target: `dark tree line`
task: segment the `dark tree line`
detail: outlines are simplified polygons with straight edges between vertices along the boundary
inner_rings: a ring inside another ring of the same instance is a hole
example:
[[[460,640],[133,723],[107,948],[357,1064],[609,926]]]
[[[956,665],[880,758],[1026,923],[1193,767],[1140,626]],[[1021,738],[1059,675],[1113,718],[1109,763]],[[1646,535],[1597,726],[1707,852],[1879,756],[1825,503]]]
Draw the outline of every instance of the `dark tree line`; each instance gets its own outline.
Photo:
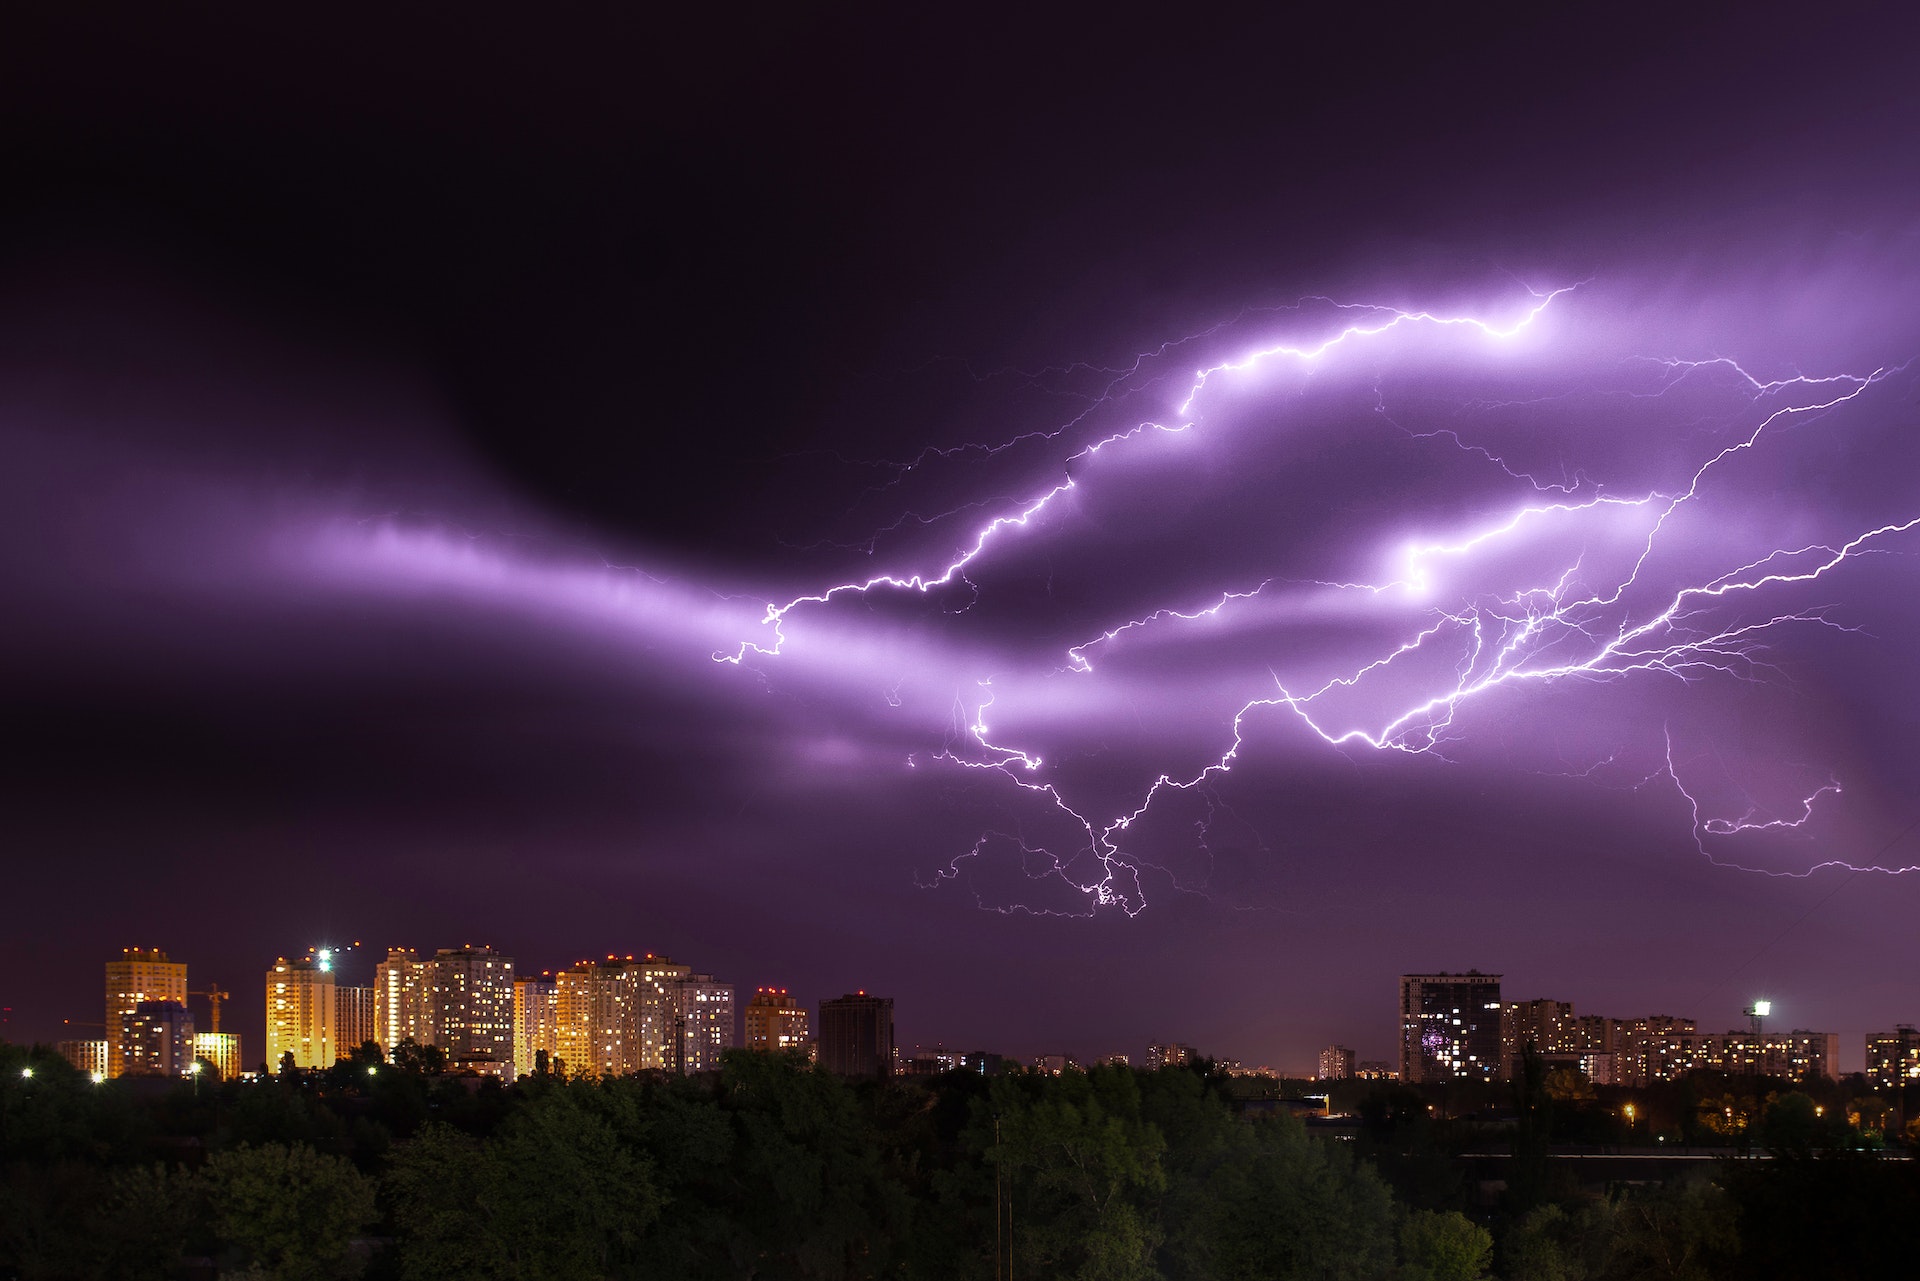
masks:
[[[1866,1276],[1808,1264],[1793,1235],[1814,1211],[1872,1240],[1920,1206],[1907,1165],[1802,1152],[1726,1170],[1721,1178],[1587,1195],[1542,1185],[1489,1205],[1446,1150],[1446,1131],[1401,1091],[1380,1092],[1357,1141],[1323,1138],[1286,1115],[1247,1119],[1235,1105],[1235,1083],[1203,1066],[1146,1073],[1120,1068],[851,1084],[790,1059],[735,1052],[718,1074],[574,1080],[539,1072],[513,1085],[447,1075],[433,1055],[361,1051],[326,1072],[288,1071],[250,1082],[95,1084],[47,1052],[0,1048],[0,1278],[663,1278],[1060,1278],[1195,1281],[1307,1278],[1466,1281],[1485,1276],[1600,1281],[1647,1277]]]

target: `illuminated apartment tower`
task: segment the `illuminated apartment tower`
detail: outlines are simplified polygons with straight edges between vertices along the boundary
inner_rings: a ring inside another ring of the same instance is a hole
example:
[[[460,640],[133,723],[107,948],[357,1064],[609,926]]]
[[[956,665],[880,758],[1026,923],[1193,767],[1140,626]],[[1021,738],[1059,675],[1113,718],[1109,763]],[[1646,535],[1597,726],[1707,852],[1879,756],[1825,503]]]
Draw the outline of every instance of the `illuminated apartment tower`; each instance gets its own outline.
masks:
[[[711,975],[692,974],[674,984],[675,1049],[668,1068],[684,1074],[720,1070],[722,1052],[737,1045],[733,986],[715,981]]]
[[[184,1003],[173,1000],[149,1000],[138,1003],[133,1011],[122,1015],[120,1033],[123,1056],[123,1076],[186,1076],[193,1061],[192,1049],[194,1034],[192,1017]]]
[[[1326,1047],[1319,1055],[1318,1078],[1322,1080],[1346,1080],[1354,1077],[1355,1063],[1355,1053],[1348,1047],[1336,1045]]]
[[[164,951],[158,949],[124,948],[120,959],[107,962],[105,968],[105,1008],[102,1031],[107,1042],[107,1076],[116,1077],[125,1072],[125,1047],[122,1037],[122,1019],[133,1012],[143,1000],[170,1000],[185,1005],[189,996],[186,964],[171,962]]]
[[[1877,1088],[1888,1089],[1920,1081],[1920,1034],[1912,1025],[1897,1025],[1893,1031],[1867,1034],[1865,1044],[1865,1072],[1870,1083]]]
[[[559,1054],[557,982],[549,972],[538,976],[517,977],[514,982],[514,1060],[516,1075],[530,1074],[535,1070],[538,1054],[545,1050],[549,1063]]]
[[[484,946],[439,950],[429,964],[427,1021],[430,1039],[423,1041],[444,1051],[449,1068],[512,1080],[514,1073],[514,989],[513,960]]]
[[[1697,1033],[1697,1025],[1695,1019],[1653,1014],[1643,1019],[1613,1020],[1614,1082],[1630,1086],[1644,1086],[1653,1081],[1670,1079],[1678,1074],[1672,1068],[1672,1059],[1677,1043],[1675,1037]]]
[[[638,997],[635,1006],[636,1029],[640,1048],[639,1069],[673,1070],[679,1062],[681,1053],[679,1030],[682,1017],[678,995],[680,985],[693,978],[691,967],[674,963],[668,958],[648,955],[636,962],[629,958],[629,968],[637,965],[639,974]]]
[[[744,1014],[744,1048],[762,1052],[805,1051],[809,1037],[809,1017],[807,1008],[791,997],[787,989],[758,988],[746,1007]]]
[[[819,1064],[835,1074],[849,1077],[886,1078],[891,1074],[895,1050],[893,1015],[893,999],[871,996],[862,991],[821,1001],[819,1031]]]
[[[569,1076],[621,1075],[638,1070],[641,1056],[635,1013],[639,998],[639,970],[613,958],[604,962],[584,961],[555,975],[555,1042],[558,1056]]]
[[[427,1020],[428,971],[413,949],[391,948],[385,961],[377,963],[374,990],[374,1039],[389,1057],[397,1045],[409,1039],[418,1044],[427,1044],[431,1035]]]
[[[1503,1002],[1501,1013],[1501,1075],[1508,1080],[1520,1080],[1522,1060],[1529,1046],[1536,1055],[1556,1055],[1566,1052],[1571,1045],[1574,1017],[1572,1003],[1538,999],[1518,1002]]]
[[[193,1054],[195,1059],[203,1059],[211,1063],[222,1081],[236,1079],[244,1069],[240,1034],[228,1032],[195,1033],[193,1040]]]
[[[339,1052],[343,1057],[350,1055],[368,1041],[377,1041],[375,987],[335,985],[335,1039]]]
[[[1413,1083],[1466,1079],[1491,1080],[1501,1072],[1501,976],[1470,971],[1464,974],[1409,974],[1400,977],[1400,1080]]]
[[[292,1052],[294,1065],[301,1068],[330,1068],[336,1060],[334,1021],[336,1006],[334,975],[328,960],[303,957],[292,961],[282,956],[266,974],[266,1061],[270,1071],[278,1071],[285,1054]]]

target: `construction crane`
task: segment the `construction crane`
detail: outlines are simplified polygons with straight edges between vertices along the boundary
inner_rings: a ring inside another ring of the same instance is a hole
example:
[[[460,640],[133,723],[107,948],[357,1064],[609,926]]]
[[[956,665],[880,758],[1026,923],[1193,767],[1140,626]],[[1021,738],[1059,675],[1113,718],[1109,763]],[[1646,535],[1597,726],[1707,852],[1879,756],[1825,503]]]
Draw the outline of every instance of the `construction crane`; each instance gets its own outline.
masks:
[[[233,994],[219,988],[217,984],[210,984],[206,991],[191,991],[188,995],[205,997],[209,1000],[210,1014],[210,1033],[218,1033],[220,1029],[221,1003]]]

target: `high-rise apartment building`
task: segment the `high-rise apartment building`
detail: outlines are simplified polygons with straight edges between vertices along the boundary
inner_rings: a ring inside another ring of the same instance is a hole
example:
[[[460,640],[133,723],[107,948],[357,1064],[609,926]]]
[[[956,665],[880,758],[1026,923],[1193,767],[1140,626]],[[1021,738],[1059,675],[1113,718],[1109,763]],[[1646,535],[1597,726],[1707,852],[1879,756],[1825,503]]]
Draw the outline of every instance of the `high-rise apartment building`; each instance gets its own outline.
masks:
[[[643,970],[637,963],[611,958],[605,961],[584,961],[555,975],[556,1037],[558,1056],[570,1076],[623,1075],[640,1070],[646,1057],[643,1033]]]
[[[108,1045],[107,1076],[117,1077],[125,1072],[125,1047],[121,1033],[123,1017],[132,1013],[142,1001],[175,1001],[185,1007],[188,997],[187,966],[173,961],[160,949],[124,948],[120,958],[106,963],[103,1032]]]
[[[428,1039],[422,1043],[437,1046],[445,1055],[449,1069],[513,1079],[514,987],[513,960],[482,946],[439,950],[428,964]]]
[[[819,1065],[840,1076],[884,1079],[891,1074],[895,1052],[893,999],[868,995],[864,991],[821,1001],[819,1027]]]
[[[720,1070],[722,1053],[736,1045],[736,1024],[733,986],[715,981],[710,974],[690,974],[672,986],[673,1048],[669,1069],[685,1074]]]
[[[336,984],[335,1038],[339,1054],[344,1057],[360,1049],[365,1042],[378,1040],[376,1033],[377,1013],[374,987]]]
[[[1912,1025],[1897,1025],[1893,1031],[1866,1034],[1865,1072],[1870,1083],[1877,1088],[1886,1089],[1920,1082],[1920,1034]]]
[[[1338,1045],[1330,1045],[1320,1052],[1318,1067],[1318,1078],[1322,1080],[1346,1080],[1353,1078],[1355,1067],[1355,1054],[1350,1048]]]
[[[733,988],[667,958],[650,955],[582,962],[553,976],[553,1050],[570,1074],[624,1074],[648,1070],[708,1071],[718,1067],[720,1052],[737,1044]]]
[[[1673,1036],[1696,1033],[1696,1020],[1661,1014],[1643,1018],[1612,1020],[1614,1083],[1630,1086],[1644,1086],[1651,1082],[1671,1079],[1679,1074],[1671,1060],[1674,1050]]]
[[[557,981],[549,972],[538,976],[518,976],[514,983],[514,1059],[516,1075],[525,1075],[534,1072],[540,1052],[545,1051],[550,1066],[553,1059],[559,1055]]]
[[[431,1032],[428,1019],[429,971],[414,949],[390,948],[385,960],[376,965],[374,991],[374,1039],[389,1057],[397,1046],[408,1039],[421,1046],[430,1042]]]
[[[809,1011],[784,988],[758,988],[744,1011],[744,1044],[746,1049],[764,1052],[804,1051],[810,1036]]]
[[[644,1070],[673,1070],[680,1058],[678,986],[693,976],[692,968],[651,954],[636,962],[629,958],[629,966],[637,966],[640,976],[635,1014],[640,1052],[639,1069]]]
[[[1465,1079],[1494,1080],[1501,1072],[1501,1019],[1500,976],[1471,971],[1464,974],[1408,974],[1400,977],[1400,1080],[1411,1083]]]
[[[193,1061],[193,1019],[185,1004],[175,1000],[149,1000],[139,1002],[132,1011],[122,1015],[119,1037],[123,1055],[123,1076],[186,1076]]]
[[[196,1059],[203,1059],[210,1063],[223,1081],[237,1079],[244,1069],[240,1034],[228,1032],[195,1032],[193,1039],[193,1054]]]
[[[1501,1077],[1518,1080],[1524,1053],[1528,1049],[1541,1056],[1558,1055],[1567,1052],[1574,1020],[1573,1005],[1567,1001],[1537,1000],[1503,1002],[1501,1010]]]
[[[291,960],[281,956],[266,974],[266,1061],[270,1071],[278,1071],[285,1055],[292,1052],[294,1065],[301,1068],[330,1068],[337,1059],[334,1021],[336,1012],[335,979],[328,961],[307,957]]]

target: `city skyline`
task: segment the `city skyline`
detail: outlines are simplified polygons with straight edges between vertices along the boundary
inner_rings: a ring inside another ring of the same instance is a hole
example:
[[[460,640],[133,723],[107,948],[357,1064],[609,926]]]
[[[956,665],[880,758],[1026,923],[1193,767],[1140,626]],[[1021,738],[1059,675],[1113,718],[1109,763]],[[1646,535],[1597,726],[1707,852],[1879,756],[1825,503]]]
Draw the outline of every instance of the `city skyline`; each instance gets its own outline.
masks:
[[[613,954],[554,970],[515,973],[515,959],[487,947],[436,948],[423,964],[418,949],[391,947],[382,961],[366,960],[371,986],[346,982],[358,941],[342,949],[315,945],[299,958],[278,957],[265,976],[267,1026],[271,1031],[277,1000],[285,1008],[289,970],[325,981],[326,999],[299,1016],[332,1028],[363,1020],[370,1039],[389,1051],[403,1039],[441,1046],[455,1071],[476,1066],[486,1075],[509,1061],[517,1074],[531,1071],[536,1045],[571,1062],[582,1059],[582,1048],[555,1027],[613,1025],[624,1017],[600,1009],[610,1001],[622,1007],[660,985],[661,998],[687,1015],[686,1047],[677,1053],[660,1011],[626,1015],[639,1039],[601,1064],[617,1074],[650,1068],[707,1071],[717,1061],[693,1042],[710,1042],[713,1049],[757,1047],[755,1012],[763,1038],[780,1029],[779,1014],[796,1016],[805,1042],[817,1042],[819,1018],[829,1006],[883,1001],[889,1042],[902,1066],[926,1047],[951,1057],[954,1038],[930,1022],[910,1036],[893,1035],[893,997],[868,997],[867,990],[806,1002],[784,988],[760,986],[745,1000],[743,987],[655,953]],[[1757,999],[1739,1011],[1748,1028],[1689,1015],[1627,1013],[1627,1007],[1575,1014],[1575,1001],[1537,995],[1514,1001],[1497,974],[1442,970],[1398,975],[1399,1013],[1392,1035],[1404,1076],[1409,1054],[1459,1061],[1459,1066],[1411,1079],[1512,1079],[1524,1043],[1530,1043],[1555,1066],[1575,1066],[1598,1084],[1638,1083],[1700,1063],[1739,1059],[1738,1045],[1777,1044],[1790,1057],[1810,1051],[1827,1075],[1883,1072],[1915,1044],[1911,1025],[1894,1016],[1859,1034],[1827,1030],[1817,1017],[1780,1022],[1763,1038],[1761,1025],[1776,1014],[1771,1001]],[[1152,1068],[1205,1056],[1240,1069],[1308,1080],[1394,1062],[1336,1043],[1323,1043],[1307,1062],[1268,1062],[1234,1052],[1245,1036],[1202,1046],[1167,1040],[1161,1030],[1135,1031],[1093,1049],[1010,1046],[993,1034],[969,1051],[1024,1064],[1057,1059],[1081,1064],[1131,1060]],[[457,1018],[443,1010],[436,963],[454,963],[463,976],[477,958],[500,965],[504,1016],[492,1006],[487,1052],[459,1051],[470,1035],[464,997]],[[154,987],[163,1006],[187,991],[189,967],[162,948],[129,948],[106,962],[108,1014],[150,994],[128,986]],[[1431,1023],[1483,1008],[1493,1014],[1482,1030],[1422,1036]],[[296,1064],[312,1068],[356,1050],[361,1042],[334,1035],[322,1050],[296,1052]],[[277,1063],[280,1052],[306,1043],[294,1044],[257,1036],[252,1045],[266,1044],[265,1058],[237,1059],[247,1070]],[[108,1076],[120,1043],[110,1034],[102,1044],[100,1065]],[[89,1040],[74,1034],[82,1027],[105,1027],[82,1020],[41,1043]],[[613,986],[596,999],[583,987],[603,972]],[[572,976],[578,989],[571,998],[555,990]],[[191,1028],[199,999],[182,1006]],[[236,1010],[225,1013],[226,1033],[234,1036]],[[527,1007],[529,983],[545,992]],[[1684,1038],[1660,1050],[1662,1035]],[[209,985],[225,1001],[236,995],[215,985]],[[635,986],[629,995],[623,985],[628,971]],[[1345,1067],[1329,1071],[1330,1053]]]
[[[1920,20],[1782,11],[1792,22],[1662,12],[1651,37],[1632,15],[1422,13],[1391,23],[1276,12],[1221,24],[1024,17],[1018,33],[932,14],[792,11],[760,25],[694,13],[616,19],[595,35],[476,16],[468,48],[430,19],[302,24],[28,14],[0,52],[0,144],[16,162],[0,204],[0,682],[3,1035],[45,1041],[98,1014],[100,958],[155,945],[239,994],[225,1014],[250,1046],[266,1044],[253,986],[277,958],[349,943],[355,986],[384,946],[494,946],[524,974],[648,948],[734,985],[897,1000],[899,1043],[1094,1059],[1161,1043],[1309,1073],[1327,1045],[1395,1058],[1394,976],[1473,967],[1509,978],[1507,997],[1736,1029],[1753,1000],[1840,1038],[1842,1069],[1859,1070],[1865,1036],[1917,1019],[1920,757],[1915,757],[1920,353],[1920,100],[1901,57]]]

